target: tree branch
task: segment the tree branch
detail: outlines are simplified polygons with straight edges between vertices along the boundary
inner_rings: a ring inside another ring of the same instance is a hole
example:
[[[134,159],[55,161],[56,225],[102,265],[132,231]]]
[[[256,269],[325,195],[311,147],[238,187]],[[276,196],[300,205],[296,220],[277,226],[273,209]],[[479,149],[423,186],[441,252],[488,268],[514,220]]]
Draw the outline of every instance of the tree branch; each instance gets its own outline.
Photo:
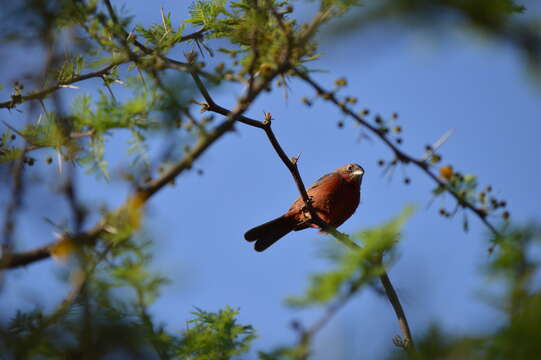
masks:
[[[45,98],[57,90],[67,85],[86,80],[92,78],[100,78],[109,73],[109,71],[119,64],[123,63],[123,61],[117,61],[119,62],[114,62],[105,67],[100,70],[93,72],[81,75],[74,76],[67,80],[59,82],[52,86],[45,89],[34,91],[26,95],[12,95],[11,100],[6,101],[0,103],[0,108],[5,108],[10,109],[23,102],[31,100],[40,100]]]
[[[314,88],[318,94],[325,94],[324,98],[339,107],[343,113],[353,118],[356,122],[369,130],[383,141],[391,150],[395,154],[396,159],[404,163],[412,163],[431,178],[439,186],[443,188],[454,197],[459,205],[472,211],[489,229],[495,236],[500,236],[500,233],[492,223],[488,221],[485,211],[477,207],[473,204],[467,201],[458,193],[445,182],[440,179],[437,175],[430,170],[427,163],[405,153],[401,150],[386,137],[384,133],[366,121],[346,105],[339,102],[333,92],[327,91],[304,72],[294,69],[296,75],[302,79]]]
[[[318,226],[324,231],[332,235],[338,240],[350,248],[357,250],[360,248],[349,236],[336,230],[319,217],[312,205],[297,166],[297,158],[289,159],[273,132],[271,125],[272,119],[270,113],[265,113],[265,121],[259,121],[243,116],[239,118],[239,122],[264,130],[272,146],[285,166],[287,167],[293,178],[304,202],[306,210],[310,215],[310,221]],[[380,280],[385,290],[385,292],[397,316],[404,339],[400,344],[405,349],[413,348],[413,340],[406,316],[396,292],[386,272],[380,276]],[[225,115],[232,112],[216,104],[201,81],[196,74],[192,73],[197,86],[205,99],[206,103],[203,104],[203,109]],[[331,313],[337,312],[339,307]]]
[[[143,206],[151,197],[184,171],[191,168],[193,163],[217,140],[227,132],[232,130],[236,121],[250,123],[259,122],[246,118],[243,114],[255,99],[277,75],[287,70],[289,64],[285,61],[262,80],[255,83],[253,90],[239,100],[235,109],[231,111],[218,106],[212,101],[216,110],[223,111],[227,119],[204,136],[200,138],[197,144],[177,163],[159,177],[147,185],[136,190],[121,207],[111,214],[117,214],[127,208]],[[64,241],[71,241],[77,244],[92,245],[103,233],[108,231],[107,220],[105,216],[95,227],[84,233],[73,235],[65,234],[59,239],[44,246],[29,251],[18,253],[13,253],[6,259],[0,257],[0,269],[9,269],[23,266],[51,257],[56,247]],[[196,85],[204,87],[196,72],[190,72],[195,79],[199,79]]]
[[[106,75],[116,66],[129,62],[135,55],[130,53],[130,58],[115,61],[100,70],[81,75],[77,75],[63,81],[58,82],[54,85],[41,90],[34,90],[26,95],[16,94],[11,95],[11,99],[0,103],[0,108],[4,108],[11,109],[24,102],[34,100],[41,100],[47,97],[57,90],[71,84],[86,80],[92,78],[101,78]],[[207,77],[212,78],[211,74],[199,70],[188,64],[183,63],[167,57],[161,54],[156,54],[156,50],[147,47],[136,39],[133,39],[133,43],[146,55],[150,55],[155,54],[168,67],[185,72],[199,71],[203,75]],[[202,38],[207,29],[203,27],[194,32],[184,36],[177,42],[182,42],[190,40],[196,40]],[[104,0],[113,22],[118,25],[118,19],[111,5],[110,1]],[[127,46],[127,38],[129,35],[126,31],[122,29],[124,45]]]

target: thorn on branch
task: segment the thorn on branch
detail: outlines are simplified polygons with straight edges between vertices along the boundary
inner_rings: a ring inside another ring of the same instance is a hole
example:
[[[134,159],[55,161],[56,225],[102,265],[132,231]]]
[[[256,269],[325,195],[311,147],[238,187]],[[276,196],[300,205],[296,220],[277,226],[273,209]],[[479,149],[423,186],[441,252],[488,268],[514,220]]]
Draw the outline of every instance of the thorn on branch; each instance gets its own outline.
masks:
[[[263,125],[268,126],[270,126],[272,119],[273,121],[271,113],[267,112],[264,112],[264,118]]]
[[[298,155],[291,158],[291,161],[293,165],[297,165],[298,162],[302,153],[299,153]]]
[[[136,30],[132,30],[127,36],[126,38],[126,42],[130,43],[131,42],[135,39],[134,31]]]
[[[189,51],[191,52],[185,52],[184,55],[188,63],[191,64],[195,63],[196,58],[197,60],[198,54],[198,53],[194,51]]]
[[[203,113],[210,110],[211,109],[210,105],[206,102],[199,102],[194,100],[193,102],[201,106],[200,111],[202,113]]]
[[[80,87],[73,85],[66,85],[62,84],[58,86],[60,87],[58,88],[63,88],[76,89],[80,89]]]
[[[405,350],[408,350],[409,346],[409,341],[406,339],[402,339],[399,335],[395,335],[397,336],[393,337],[393,344],[396,346],[401,348]]]

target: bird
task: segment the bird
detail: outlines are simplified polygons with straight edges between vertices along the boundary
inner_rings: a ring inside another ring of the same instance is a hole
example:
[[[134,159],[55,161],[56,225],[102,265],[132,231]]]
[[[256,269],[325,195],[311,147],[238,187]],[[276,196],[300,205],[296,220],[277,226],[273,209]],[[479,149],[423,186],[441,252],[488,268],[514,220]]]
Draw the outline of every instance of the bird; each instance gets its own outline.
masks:
[[[363,176],[365,172],[362,166],[355,163],[351,163],[340,167],[333,171],[323,176],[310,186],[307,190],[313,208],[319,217],[329,225],[335,228],[341,225],[354,214],[360,202],[360,191]],[[243,237],[249,242],[255,242],[254,249],[258,252],[262,252],[286,235],[292,231],[298,231],[311,227],[320,228],[311,222],[306,210],[303,198],[299,197],[293,203],[288,211],[281,216],[248,230]]]

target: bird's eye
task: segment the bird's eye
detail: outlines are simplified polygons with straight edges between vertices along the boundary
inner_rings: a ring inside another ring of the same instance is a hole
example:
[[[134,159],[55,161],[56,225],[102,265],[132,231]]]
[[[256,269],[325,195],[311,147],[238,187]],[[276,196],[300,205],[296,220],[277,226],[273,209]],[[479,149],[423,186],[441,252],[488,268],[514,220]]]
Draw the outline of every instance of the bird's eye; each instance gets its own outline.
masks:
[[[347,168],[347,170],[351,172],[352,170],[353,172],[353,166],[351,165],[350,164]]]

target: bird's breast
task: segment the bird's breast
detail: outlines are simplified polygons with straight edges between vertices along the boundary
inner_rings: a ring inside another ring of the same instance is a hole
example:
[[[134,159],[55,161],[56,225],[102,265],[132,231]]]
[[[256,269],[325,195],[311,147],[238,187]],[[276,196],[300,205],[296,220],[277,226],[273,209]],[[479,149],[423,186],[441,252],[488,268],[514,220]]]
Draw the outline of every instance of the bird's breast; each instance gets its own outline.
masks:
[[[330,224],[334,227],[338,227],[354,214],[360,202],[360,188],[354,184],[348,183],[340,185],[335,191],[329,193],[329,196],[325,198],[322,210],[326,211],[329,215]],[[317,209],[319,206],[315,205]]]

